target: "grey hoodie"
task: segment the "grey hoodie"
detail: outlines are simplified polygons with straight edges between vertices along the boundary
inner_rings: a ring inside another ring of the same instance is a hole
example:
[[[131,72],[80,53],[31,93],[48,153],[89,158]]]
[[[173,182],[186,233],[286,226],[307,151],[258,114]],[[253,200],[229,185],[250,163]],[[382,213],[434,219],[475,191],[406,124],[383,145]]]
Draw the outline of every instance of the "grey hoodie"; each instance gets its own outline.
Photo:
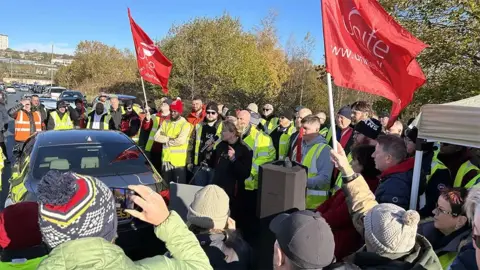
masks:
[[[305,157],[310,149],[317,144],[325,144],[325,146],[322,150],[316,162],[317,170],[318,172],[316,176],[308,179],[307,186],[309,188],[322,187],[326,185],[330,186],[330,181],[332,173],[334,166],[330,159],[330,152],[331,148],[327,144],[325,138],[319,134],[316,138],[311,141],[312,142],[306,143],[303,139],[302,144],[302,157]]]

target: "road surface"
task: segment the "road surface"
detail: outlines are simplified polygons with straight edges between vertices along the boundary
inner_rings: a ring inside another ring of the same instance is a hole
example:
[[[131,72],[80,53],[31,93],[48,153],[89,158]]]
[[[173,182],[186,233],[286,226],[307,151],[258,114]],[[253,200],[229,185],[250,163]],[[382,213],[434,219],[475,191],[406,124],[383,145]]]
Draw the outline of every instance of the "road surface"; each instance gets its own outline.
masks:
[[[2,190],[0,194],[0,210],[3,210],[6,197],[8,193],[9,188],[9,184],[8,180],[11,175],[11,164],[5,164],[1,179],[2,183]],[[6,155],[8,155],[9,159],[13,161],[12,156],[14,141],[13,132],[14,134],[14,120],[10,119],[8,130],[5,134],[6,141],[7,151]],[[16,101],[21,99],[25,92],[16,91],[18,92],[15,94],[8,94],[8,99],[7,110],[18,103]]]

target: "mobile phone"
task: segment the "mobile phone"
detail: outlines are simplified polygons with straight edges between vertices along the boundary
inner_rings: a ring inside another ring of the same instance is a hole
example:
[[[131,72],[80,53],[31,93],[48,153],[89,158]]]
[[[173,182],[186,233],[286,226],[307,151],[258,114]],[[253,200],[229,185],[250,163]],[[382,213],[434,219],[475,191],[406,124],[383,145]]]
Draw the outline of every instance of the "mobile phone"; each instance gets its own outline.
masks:
[[[132,199],[132,196],[135,195],[135,192],[127,188],[111,188],[112,192],[114,196],[116,208],[119,209],[134,209],[135,205]]]

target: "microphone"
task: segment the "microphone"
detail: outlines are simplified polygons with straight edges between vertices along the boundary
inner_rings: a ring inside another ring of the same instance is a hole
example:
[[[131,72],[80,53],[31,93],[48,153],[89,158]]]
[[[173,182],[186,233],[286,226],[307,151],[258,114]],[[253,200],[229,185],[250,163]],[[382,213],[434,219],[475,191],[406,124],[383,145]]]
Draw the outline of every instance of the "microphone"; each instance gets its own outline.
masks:
[[[200,151],[201,153],[203,152],[212,145],[220,138],[218,137],[220,136],[216,135],[212,137],[206,141],[204,146],[202,147]]]

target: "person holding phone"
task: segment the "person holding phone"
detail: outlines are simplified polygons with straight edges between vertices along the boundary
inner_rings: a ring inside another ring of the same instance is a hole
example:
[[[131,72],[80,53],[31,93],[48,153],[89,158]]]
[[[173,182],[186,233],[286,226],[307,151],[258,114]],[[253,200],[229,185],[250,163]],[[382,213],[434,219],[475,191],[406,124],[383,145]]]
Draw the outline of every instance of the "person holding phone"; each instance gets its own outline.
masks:
[[[131,196],[131,200],[143,210],[126,209],[125,211],[134,217],[155,226],[154,232],[157,237],[166,244],[167,250],[176,257],[156,256],[133,262],[127,257],[122,249],[114,244],[117,234],[117,220],[115,200],[113,192],[101,181],[93,177],[78,174],[71,172],[62,173],[58,171],[51,170],[43,177],[38,185],[39,217],[39,224],[43,240],[52,250],[48,256],[42,261],[37,269],[42,270],[65,269],[130,269],[212,269],[209,260],[194,234],[190,232],[180,216],[174,211],[169,211],[163,198],[149,187],[141,185],[127,186],[138,195]],[[63,211],[57,212],[60,207]]]

